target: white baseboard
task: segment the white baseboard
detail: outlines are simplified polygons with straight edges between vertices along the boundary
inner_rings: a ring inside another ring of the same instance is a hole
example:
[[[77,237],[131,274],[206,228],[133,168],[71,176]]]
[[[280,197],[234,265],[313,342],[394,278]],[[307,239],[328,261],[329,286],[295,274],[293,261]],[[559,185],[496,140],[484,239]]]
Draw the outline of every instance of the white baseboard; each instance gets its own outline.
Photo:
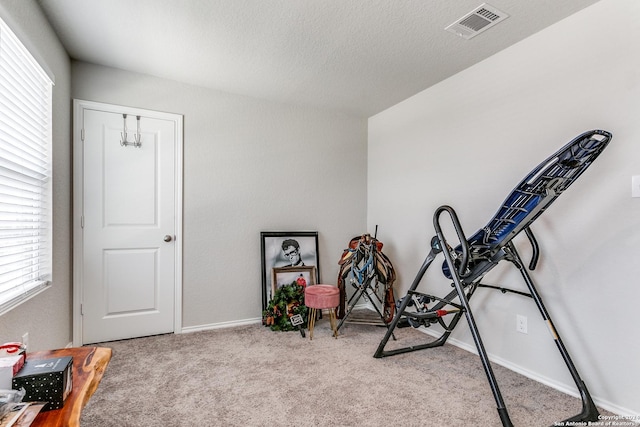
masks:
[[[580,398],[579,392],[572,386],[565,384],[531,371],[521,366],[489,353],[488,354],[490,361],[533,380],[548,386],[576,398]],[[622,418],[628,417],[632,420],[637,420],[638,414],[627,408],[621,407],[606,400],[598,397],[592,394],[591,396],[595,404],[601,408],[620,416]],[[446,342],[476,355],[478,355],[477,347],[451,337]],[[419,331],[438,338],[440,334],[421,327]]]
[[[202,331],[218,329],[234,327],[261,323],[263,318],[254,318],[252,319],[247,319],[241,320],[216,323],[204,325],[185,327],[181,328],[181,333],[188,333]]]
[[[261,317],[259,318],[255,318],[232,321],[216,323],[194,326],[183,327],[179,333],[187,333],[210,330],[226,328],[248,325],[253,324],[259,324],[263,321]],[[373,310],[372,306],[365,304],[359,304],[354,307],[354,309],[358,309],[367,308]]]

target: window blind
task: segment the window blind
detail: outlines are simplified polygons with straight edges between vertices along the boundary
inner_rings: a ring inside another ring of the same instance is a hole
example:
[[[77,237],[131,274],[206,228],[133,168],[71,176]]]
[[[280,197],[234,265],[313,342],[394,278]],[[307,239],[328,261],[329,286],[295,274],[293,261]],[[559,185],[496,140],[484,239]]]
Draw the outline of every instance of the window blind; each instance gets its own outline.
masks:
[[[0,315],[44,289],[51,282],[52,256],[51,155],[52,82],[33,57],[4,22],[0,18]]]

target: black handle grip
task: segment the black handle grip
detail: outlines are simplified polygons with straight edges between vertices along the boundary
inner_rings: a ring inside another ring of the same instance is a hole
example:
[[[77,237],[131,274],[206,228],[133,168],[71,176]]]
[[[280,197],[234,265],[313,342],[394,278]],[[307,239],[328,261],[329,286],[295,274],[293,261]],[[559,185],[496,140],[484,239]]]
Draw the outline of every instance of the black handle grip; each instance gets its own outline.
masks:
[[[439,217],[445,210],[449,215],[451,219],[459,241],[462,252],[462,257],[460,265],[458,267],[458,272],[460,276],[464,276],[468,266],[469,256],[469,245],[460,223],[458,219],[457,215],[452,207],[445,205],[438,208],[434,214],[434,227],[439,240],[443,243],[441,250],[446,250],[447,244],[441,229]]]

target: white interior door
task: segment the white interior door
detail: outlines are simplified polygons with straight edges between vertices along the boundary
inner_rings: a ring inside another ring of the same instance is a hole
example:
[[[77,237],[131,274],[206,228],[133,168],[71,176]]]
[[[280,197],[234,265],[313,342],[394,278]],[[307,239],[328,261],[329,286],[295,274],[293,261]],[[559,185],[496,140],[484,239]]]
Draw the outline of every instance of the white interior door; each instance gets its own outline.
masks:
[[[177,331],[180,298],[179,267],[176,262],[180,257],[178,212],[179,206],[178,140],[181,133],[181,120],[158,113],[140,110],[116,113],[117,107],[100,105],[89,108],[82,108],[82,178],[80,231],[82,236],[81,268],[76,277],[81,282],[79,291],[82,344],[144,336]],[[140,147],[122,143],[125,121],[127,129],[127,142],[133,142],[139,135]]]

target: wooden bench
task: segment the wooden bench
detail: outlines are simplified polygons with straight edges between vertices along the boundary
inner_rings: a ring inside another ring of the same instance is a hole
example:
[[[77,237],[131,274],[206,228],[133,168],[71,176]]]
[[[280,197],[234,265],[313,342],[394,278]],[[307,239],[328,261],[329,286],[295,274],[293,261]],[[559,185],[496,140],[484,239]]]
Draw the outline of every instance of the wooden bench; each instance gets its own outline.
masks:
[[[105,370],[111,358],[112,349],[99,347],[78,347],[27,353],[27,360],[46,359],[67,356],[73,356],[72,390],[65,402],[63,408],[39,413],[31,426],[36,427],[79,427],[81,412],[84,407],[97,388],[103,376]]]

